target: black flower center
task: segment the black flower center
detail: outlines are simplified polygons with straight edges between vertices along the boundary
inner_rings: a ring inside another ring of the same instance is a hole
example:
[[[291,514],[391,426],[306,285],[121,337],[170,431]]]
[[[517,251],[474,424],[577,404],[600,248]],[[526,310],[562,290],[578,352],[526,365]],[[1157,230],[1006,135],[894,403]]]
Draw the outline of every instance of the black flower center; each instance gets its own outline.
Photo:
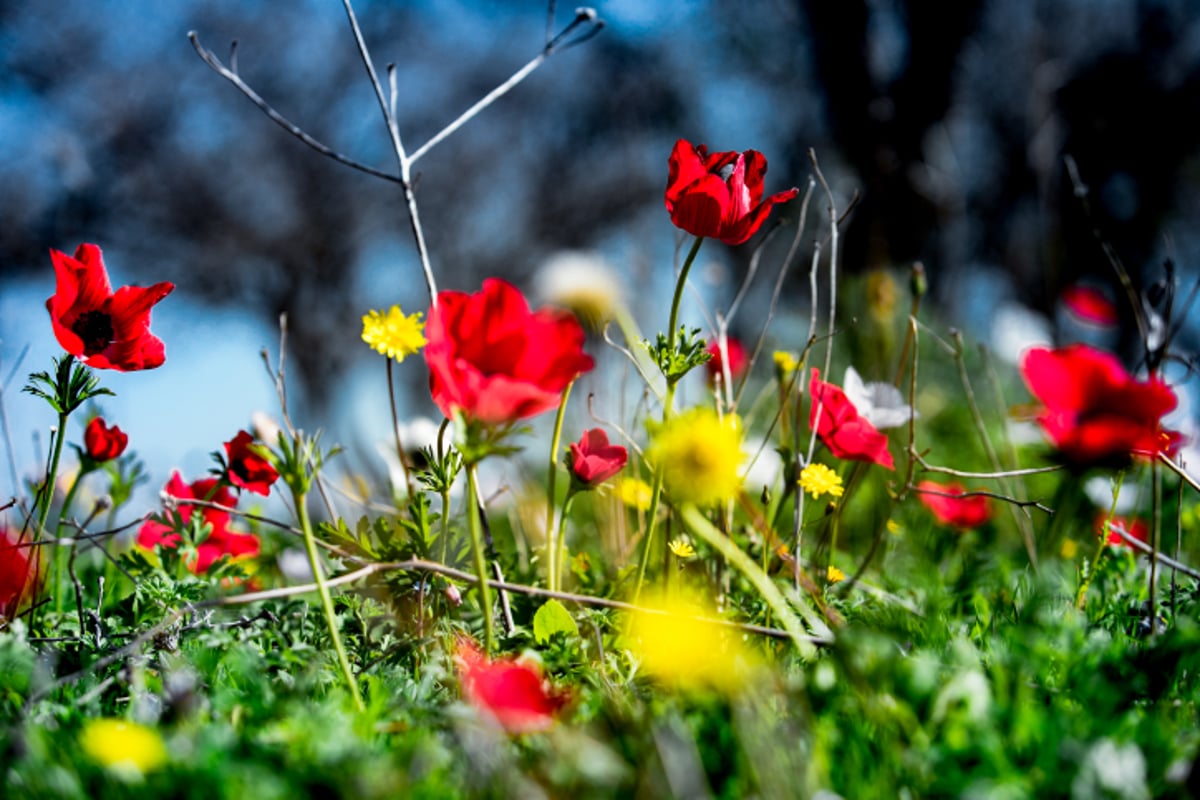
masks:
[[[101,352],[114,340],[114,330],[111,315],[100,311],[89,311],[79,316],[71,327],[72,331],[81,338],[84,348],[84,355],[91,356]]]

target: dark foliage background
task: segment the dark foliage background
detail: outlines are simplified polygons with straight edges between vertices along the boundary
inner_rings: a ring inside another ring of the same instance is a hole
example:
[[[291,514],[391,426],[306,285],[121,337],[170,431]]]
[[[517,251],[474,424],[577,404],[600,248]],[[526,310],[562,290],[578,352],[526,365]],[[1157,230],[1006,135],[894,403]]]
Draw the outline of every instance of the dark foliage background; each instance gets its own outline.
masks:
[[[1168,256],[1188,275],[1196,263],[1200,136],[1200,8],[1185,0],[966,0],[948,5],[907,0],[784,0],[643,3],[621,0],[596,5],[608,25],[600,37],[561,55],[421,162],[418,197],[441,286],[472,290],[488,274],[525,284],[544,258],[563,248],[598,249],[623,270],[668,269],[674,239],[661,205],[667,153],[680,135],[719,149],[759,148],[769,159],[768,191],[807,183],[813,147],[844,208],[856,191],[860,197],[843,239],[845,269],[901,268],[921,259],[950,315],[972,318],[971,285],[984,275],[989,310],[998,291],[1049,313],[1062,286],[1084,274],[1114,282],[1064,172],[1063,155],[1073,155],[1090,190],[1095,222],[1137,278],[1155,277]],[[370,356],[356,335],[365,308],[427,302],[397,187],[325,160],[282,132],[197,59],[185,36],[189,29],[220,54],[237,38],[241,75],[282,113],[331,146],[380,169],[394,166],[382,121],[339,3],[206,0],[110,4],[65,0],[49,5],[10,1],[0,5],[0,288],[49,274],[47,250],[98,241],[126,280],[174,280],[183,296],[240,309],[269,326],[285,310],[292,318],[292,368],[313,414],[330,409],[354,360]],[[356,5],[374,59],[399,65],[401,132],[412,149],[539,51],[547,8],[541,3],[368,2]],[[3,327],[6,350],[46,333]],[[711,247],[738,274],[750,253]],[[658,315],[667,301],[644,291],[637,300]],[[556,29],[570,18],[559,8]]]

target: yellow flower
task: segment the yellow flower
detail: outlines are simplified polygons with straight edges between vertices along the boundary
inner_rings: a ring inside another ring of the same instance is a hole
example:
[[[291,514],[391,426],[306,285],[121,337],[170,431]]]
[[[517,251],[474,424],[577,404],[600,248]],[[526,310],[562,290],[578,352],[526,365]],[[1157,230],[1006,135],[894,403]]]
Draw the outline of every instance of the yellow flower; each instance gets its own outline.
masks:
[[[1064,539],[1061,546],[1060,551],[1061,557],[1068,560],[1074,559],[1078,551],[1078,545],[1073,539]]]
[[[681,538],[676,538],[668,543],[668,547],[675,556],[681,559],[686,559],[695,556],[696,552],[694,547],[688,542]]]
[[[901,535],[903,531],[902,527],[898,523],[891,519],[888,519],[885,525],[888,532],[894,535]]]
[[[780,377],[783,378],[800,368],[800,363],[796,355],[790,352],[781,350],[773,352],[773,359],[776,370]]]
[[[83,751],[99,764],[129,778],[135,779],[164,765],[168,759],[168,753],[160,736],[154,729],[129,721],[105,718],[86,721],[80,736],[80,745]]]
[[[427,342],[423,332],[424,326],[421,312],[408,315],[404,315],[399,305],[394,305],[385,312],[372,310],[362,317],[363,327],[362,340],[380,353],[401,362],[408,356],[417,353]]]
[[[624,504],[641,511],[648,511],[652,497],[652,488],[645,482],[637,478],[625,477],[619,480],[616,486],[618,496]]]
[[[651,598],[644,609],[632,614],[622,642],[640,662],[640,669],[663,683],[686,689],[709,687],[732,692],[747,682],[752,664],[751,655],[743,646],[734,629],[709,620],[715,619],[715,615],[696,599],[679,598],[667,601]]]
[[[840,498],[844,492],[841,478],[836,472],[824,464],[816,463],[811,463],[802,470],[798,481],[800,486],[811,494],[814,500],[825,494]]]
[[[829,565],[827,569],[827,582],[830,584],[835,584],[846,579],[846,576],[844,572],[835,566]]]
[[[672,499],[679,503],[692,503],[702,507],[711,506],[736,496],[741,487],[740,468],[743,456],[741,445],[742,436],[738,418],[728,415],[722,419],[713,411],[705,407],[697,407],[684,412],[652,430],[652,439],[645,458],[662,472],[664,484]]]

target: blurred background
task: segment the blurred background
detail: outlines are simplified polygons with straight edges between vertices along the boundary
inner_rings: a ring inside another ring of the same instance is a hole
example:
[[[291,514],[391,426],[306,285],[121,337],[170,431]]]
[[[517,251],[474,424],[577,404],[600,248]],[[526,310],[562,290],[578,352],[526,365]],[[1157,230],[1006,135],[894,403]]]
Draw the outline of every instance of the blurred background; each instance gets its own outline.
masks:
[[[1054,337],[1062,289],[1083,280],[1117,300],[1116,281],[1092,229],[1110,243],[1141,288],[1155,283],[1171,260],[1182,288],[1167,326],[1186,323],[1183,303],[1200,257],[1200,6],[1190,0],[969,0],[941,5],[911,0],[598,1],[594,8],[607,25],[598,37],[562,53],[420,161],[417,197],[440,287],[475,291],[485,276],[502,275],[540,301],[555,290],[543,270],[566,252],[613,271],[647,333],[664,327],[679,240],[662,205],[668,153],[680,136],[717,150],[758,149],[768,158],[767,192],[809,184],[813,148],[842,211],[853,205],[841,239],[847,275],[887,274],[902,282],[916,259],[924,263],[943,318],[989,344],[998,316],[1021,335]],[[368,452],[389,435],[384,364],[359,338],[363,312],[397,303],[412,312],[429,302],[397,186],[335,164],[288,136],[197,57],[185,35],[191,30],[224,60],[236,38],[240,75],[280,112],[330,147],[382,170],[395,170],[387,131],[337,0],[191,0],[124,2],[58,0],[52,5],[0,0],[0,367],[8,464],[0,472],[0,499],[11,495],[12,475],[36,472],[53,418],[45,405],[19,392],[28,372],[47,369],[57,349],[43,303],[55,289],[48,251],[94,241],[102,247],[115,285],[173,280],[179,288],[155,309],[153,329],[167,344],[168,363],[152,373],[101,376],[119,394],[101,404],[147,461],[155,490],[177,466],[191,479],[211,466],[208,453],[277,403],[258,351],[277,352],[279,314],[290,318],[288,374],[296,422]],[[354,5],[376,65],[397,64],[401,134],[410,152],[536,54],[545,40],[547,6],[540,2],[358,2]],[[710,303],[727,306],[754,250],[708,243],[696,281]],[[401,414],[435,416],[419,358],[398,366]],[[779,338],[807,329],[807,275],[802,265],[785,288]],[[751,339],[761,322],[770,278],[761,278],[732,332]],[[1133,358],[1139,349],[1125,302],[1113,345]],[[1069,154],[1089,190],[1087,216],[1063,165]],[[1195,351],[1196,324],[1184,324],[1175,344],[1185,354]],[[574,6],[557,9],[555,31],[571,21]],[[824,220],[826,200],[816,199],[809,221]],[[798,202],[777,216],[795,221]]]

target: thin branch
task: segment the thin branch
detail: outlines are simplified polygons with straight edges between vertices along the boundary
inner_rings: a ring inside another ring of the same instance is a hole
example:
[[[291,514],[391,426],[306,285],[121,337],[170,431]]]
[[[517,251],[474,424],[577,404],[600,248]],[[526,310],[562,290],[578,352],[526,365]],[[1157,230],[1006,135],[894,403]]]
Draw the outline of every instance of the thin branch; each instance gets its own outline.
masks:
[[[380,170],[352,159],[334,150],[316,139],[278,112],[238,75],[236,68],[236,40],[231,44],[230,66],[226,67],[213,52],[200,44],[197,31],[189,31],[187,36],[198,55],[211,69],[228,81],[256,106],[272,121],[313,150],[346,166],[384,180],[395,183],[402,183],[400,177]]]
[[[1033,468],[1028,468],[990,472],[974,472],[962,471],[930,464],[926,462],[920,453],[910,446],[910,454],[921,467],[923,471],[932,472],[970,479],[996,479],[1048,473],[1062,470],[1064,467],[1057,465]]]

